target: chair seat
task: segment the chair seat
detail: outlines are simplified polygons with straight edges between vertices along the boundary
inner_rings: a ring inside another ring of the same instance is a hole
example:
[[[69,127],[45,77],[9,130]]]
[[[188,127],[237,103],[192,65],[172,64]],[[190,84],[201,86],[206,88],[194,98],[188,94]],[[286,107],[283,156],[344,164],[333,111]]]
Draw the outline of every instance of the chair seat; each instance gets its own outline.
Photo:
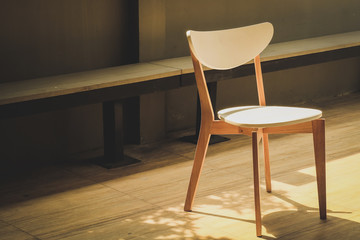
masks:
[[[322,111],[315,109],[294,107],[274,106],[242,106],[240,107],[234,107],[221,110],[218,113],[218,117],[222,120],[230,124],[243,127],[257,128],[272,127],[288,125],[300,123],[309,121],[317,119],[322,116]]]

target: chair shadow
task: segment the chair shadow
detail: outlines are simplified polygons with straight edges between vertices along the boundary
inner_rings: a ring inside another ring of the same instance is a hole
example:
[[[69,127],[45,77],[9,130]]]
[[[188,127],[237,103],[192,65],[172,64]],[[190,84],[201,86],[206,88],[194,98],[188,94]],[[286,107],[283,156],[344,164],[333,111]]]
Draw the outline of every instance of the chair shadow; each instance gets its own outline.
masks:
[[[285,201],[291,204],[297,208],[297,210],[293,210],[279,211],[264,215],[262,218],[262,224],[265,228],[267,233],[265,233],[260,239],[264,239],[268,240],[275,239],[288,239],[331,240],[339,239],[346,240],[360,239],[360,222],[358,222],[336,216],[336,214],[352,214],[351,212],[341,211],[327,210],[328,214],[326,220],[321,220],[319,214],[318,208],[309,207],[294,201],[279,193],[271,193],[276,197]],[[255,233],[255,221],[250,219],[246,219],[198,211],[193,211],[193,213],[216,217],[238,221],[250,223],[254,224],[254,235]]]
[[[277,193],[271,193],[276,197],[295,206],[297,210],[280,211],[268,214],[262,217],[262,225],[265,227],[268,233],[275,237],[263,236],[264,239],[313,239],[330,240],[339,239],[343,240],[352,239],[360,239],[360,223],[346,219],[334,216],[332,215],[341,214],[351,214],[351,212],[341,211],[335,211],[327,208],[327,220],[321,220],[319,214],[319,209],[306,206],[286,197],[287,196]]]
[[[328,215],[327,220],[320,220],[318,212],[281,211],[280,211],[263,216],[263,225],[266,229],[268,234],[272,235],[275,237],[263,236],[264,239],[313,239],[330,240],[339,239],[343,240],[352,239],[360,239],[360,223],[346,219]]]
[[[265,215],[262,219],[262,223],[266,230],[267,234],[264,234],[260,239],[272,240],[273,239],[291,239],[336,240],[334,239],[349,240],[360,239],[360,223],[353,221],[333,216],[328,216],[326,220],[320,220],[318,212],[306,212],[296,211],[281,211]],[[193,213],[222,218],[245,222],[256,224],[254,220],[231,217],[217,214],[215,214],[197,211],[193,211]],[[266,235],[271,234],[272,236]],[[255,229],[254,234],[255,236]]]

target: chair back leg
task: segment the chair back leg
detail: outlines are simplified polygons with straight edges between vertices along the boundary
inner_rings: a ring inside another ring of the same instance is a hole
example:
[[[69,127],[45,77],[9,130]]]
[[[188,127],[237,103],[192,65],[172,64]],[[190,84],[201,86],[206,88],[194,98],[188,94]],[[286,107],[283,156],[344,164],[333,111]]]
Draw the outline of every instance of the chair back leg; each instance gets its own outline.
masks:
[[[320,218],[325,220],[327,216],[326,209],[326,170],[325,163],[326,165],[325,150],[325,119],[318,119],[313,121],[312,120],[314,148],[315,158],[316,175],[317,179],[318,197],[319,202]]]

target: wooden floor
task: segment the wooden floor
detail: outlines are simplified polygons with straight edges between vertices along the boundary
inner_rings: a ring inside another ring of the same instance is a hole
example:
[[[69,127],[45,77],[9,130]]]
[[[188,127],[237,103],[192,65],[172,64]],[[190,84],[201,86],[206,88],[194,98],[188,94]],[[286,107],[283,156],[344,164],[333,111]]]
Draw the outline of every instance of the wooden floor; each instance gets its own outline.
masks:
[[[191,144],[172,140],[159,144],[136,146],[130,146],[126,150],[129,155],[144,160],[141,164],[111,170],[107,170],[86,161],[59,164],[29,170],[27,174],[7,174],[11,177],[3,177],[0,184],[0,239],[20,240],[25,239],[97,239],[101,240],[138,239],[258,239],[255,235],[250,139],[244,136],[232,136],[230,141],[210,146],[192,213],[182,211],[190,174],[195,146]],[[326,127],[328,208],[328,220],[324,221],[319,220],[312,142],[312,135],[294,135],[274,136],[270,137],[270,150],[273,185],[273,193],[269,194],[264,189],[264,180],[262,171],[262,206],[264,239],[352,239],[360,239],[360,94],[353,94],[310,104],[323,110],[327,123]]]

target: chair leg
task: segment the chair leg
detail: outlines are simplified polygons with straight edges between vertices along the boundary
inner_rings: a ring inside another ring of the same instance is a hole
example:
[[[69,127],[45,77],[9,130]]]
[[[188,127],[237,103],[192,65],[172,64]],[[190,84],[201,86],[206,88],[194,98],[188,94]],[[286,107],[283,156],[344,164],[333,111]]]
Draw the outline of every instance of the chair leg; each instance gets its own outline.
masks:
[[[204,128],[201,128],[197,144],[193,166],[189,184],[185,203],[184,210],[187,211],[191,211],[193,203],[199,180],[204,161],[208,147],[209,142],[211,135],[208,130],[204,130]]]
[[[253,163],[253,169],[254,185],[254,189],[255,209],[255,215],[256,229],[256,233],[258,237],[262,236],[262,230],[261,215],[260,200],[260,196],[259,175],[259,171],[258,150],[258,133],[253,131],[252,136],[252,143]]]
[[[313,136],[314,145],[315,161],[317,181],[318,195],[320,215],[320,219],[327,219],[326,198],[326,168],[325,145],[325,119],[318,119],[313,121],[312,120]]]
[[[272,191],[271,182],[270,162],[269,155],[269,144],[268,135],[267,133],[263,133],[263,153],[265,165],[265,171],[266,189],[269,194]]]

